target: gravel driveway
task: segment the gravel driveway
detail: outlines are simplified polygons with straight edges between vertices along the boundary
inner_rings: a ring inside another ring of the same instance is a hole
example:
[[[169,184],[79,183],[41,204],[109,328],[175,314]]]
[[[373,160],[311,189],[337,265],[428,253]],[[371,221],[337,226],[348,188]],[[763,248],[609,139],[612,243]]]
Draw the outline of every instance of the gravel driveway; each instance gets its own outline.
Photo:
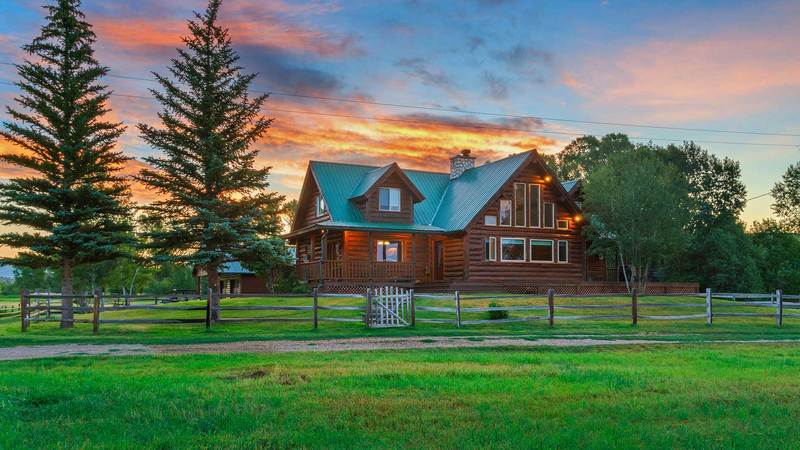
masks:
[[[320,351],[354,351],[431,348],[542,347],[574,347],[653,344],[677,344],[685,342],[674,340],[615,339],[593,339],[587,338],[565,339],[561,338],[529,339],[514,337],[496,336],[498,337],[417,337],[336,339],[293,341],[289,340],[255,341],[169,345],[122,344],[114,345],[82,344],[64,344],[0,348],[0,361],[57,357],[111,355],[117,356],[138,355],[179,354],[262,353],[274,353]],[[707,341],[703,343],[750,343],[767,341],[745,341],[728,340],[724,341]],[[768,342],[800,343],[793,341],[770,341]]]

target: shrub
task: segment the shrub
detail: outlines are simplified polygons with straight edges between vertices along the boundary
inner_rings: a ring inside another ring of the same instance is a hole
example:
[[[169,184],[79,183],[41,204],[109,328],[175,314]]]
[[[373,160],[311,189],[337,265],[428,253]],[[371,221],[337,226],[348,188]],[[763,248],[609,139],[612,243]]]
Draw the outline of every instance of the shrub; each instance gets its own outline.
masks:
[[[489,320],[499,320],[508,319],[509,315],[508,311],[504,310],[497,310],[493,311],[488,311]],[[490,302],[488,306],[491,307],[499,307],[502,306],[495,302]]]

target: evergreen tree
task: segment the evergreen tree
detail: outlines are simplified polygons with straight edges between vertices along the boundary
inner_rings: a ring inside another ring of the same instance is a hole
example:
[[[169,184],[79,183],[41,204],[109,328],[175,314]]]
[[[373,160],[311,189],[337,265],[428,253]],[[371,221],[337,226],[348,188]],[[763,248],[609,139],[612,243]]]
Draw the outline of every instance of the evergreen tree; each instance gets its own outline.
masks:
[[[210,0],[205,12],[188,21],[190,35],[182,39],[185,46],[180,48],[169,69],[173,79],[154,73],[162,89],[151,91],[164,108],[159,114],[161,127],[139,124],[143,139],[164,155],[144,158],[151,167],[141,171],[137,179],[162,194],[163,198],[145,207],[148,222],[160,225],[147,234],[148,245],[158,261],[168,261],[201,266],[206,270],[210,286],[218,286],[218,269],[221,264],[245,256],[264,239],[279,232],[282,196],[267,191],[270,168],[254,168],[257,151],[250,148],[267,130],[272,121],[259,114],[267,95],[250,99],[247,89],[256,74],[242,75],[236,52],[232,49],[228,31],[216,23],[220,0]]]
[[[109,71],[92,56],[95,35],[80,9],[80,0],[59,0],[46,8],[48,16],[39,36],[22,48],[35,58],[16,66],[21,80],[16,84],[23,92],[15,99],[20,109],[8,107],[7,112],[12,121],[4,122],[0,134],[22,151],[0,156],[0,160],[32,172],[33,176],[14,178],[0,185],[0,221],[28,228],[29,232],[11,232],[0,235],[0,244],[22,249],[17,256],[1,261],[18,267],[60,269],[63,299],[62,328],[72,327],[72,289],[72,272],[76,265],[115,258],[121,255],[120,245],[129,241],[130,226],[127,222],[129,193],[128,186],[118,172],[128,159],[113,148],[124,129],[121,124],[103,120],[109,110],[106,104],[111,91],[97,82]]]

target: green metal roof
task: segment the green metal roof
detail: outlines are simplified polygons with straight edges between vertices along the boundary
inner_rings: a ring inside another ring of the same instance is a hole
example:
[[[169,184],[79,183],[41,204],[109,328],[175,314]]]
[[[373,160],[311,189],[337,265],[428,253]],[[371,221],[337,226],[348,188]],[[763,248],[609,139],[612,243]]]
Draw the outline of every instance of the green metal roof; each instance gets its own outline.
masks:
[[[433,221],[432,225],[436,226],[448,231],[464,230],[469,223],[485,206],[529,156],[531,152],[525,152],[468,170],[458,177],[450,182]]]
[[[402,170],[426,199],[414,205],[414,224],[405,224],[366,222],[351,198],[361,195],[391,166],[378,167],[339,163],[312,161],[309,166],[327,205],[332,220],[324,222],[318,226],[423,232],[462,231],[526,160],[532,152],[525,152],[468,170],[454,180],[450,180],[449,174],[411,170]]]
[[[390,163],[389,165],[375,169],[367,172],[359,184],[354,190],[351,194],[349,198],[354,198],[359,197],[367,193],[367,191],[393,166]]]

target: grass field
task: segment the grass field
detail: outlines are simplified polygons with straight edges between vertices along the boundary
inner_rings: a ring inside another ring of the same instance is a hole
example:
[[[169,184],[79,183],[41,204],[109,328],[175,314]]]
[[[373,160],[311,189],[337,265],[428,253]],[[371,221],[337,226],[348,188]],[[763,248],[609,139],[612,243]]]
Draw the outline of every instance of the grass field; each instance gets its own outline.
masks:
[[[688,344],[679,346],[626,347],[582,349],[471,349],[253,355],[188,355],[182,356],[81,358],[4,362],[0,371],[0,448],[391,448],[414,447],[457,448],[800,448],[800,377],[800,347],[787,345],[723,344]]]
[[[702,319],[675,321],[661,321],[641,319],[638,326],[632,326],[629,319],[578,321],[557,321],[552,329],[545,320],[517,323],[473,325],[457,328],[453,325],[419,323],[416,328],[368,330],[361,323],[320,322],[319,329],[313,330],[310,322],[286,323],[241,323],[216,325],[208,332],[202,324],[102,324],[98,336],[92,336],[90,324],[77,324],[74,330],[59,330],[57,322],[34,322],[27,333],[20,333],[19,318],[0,319],[0,346],[67,342],[125,343],[177,343],[277,339],[310,339],[367,336],[454,335],[495,335],[500,334],[540,336],[606,336],[662,338],[688,341],[714,339],[800,339],[800,318],[786,318],[782,328],[776,327],[774,317],[719,317],[711,327]],[[705,308],[652,307],[647,304],[680,303],[703,303],[705,299],[694,297],[641,297],[639,313],[645,315],[704,314]],[[205,311],[134,310],[128,311],[104,312],[101,317],[106,319],[157,318],[204,318]],[[311,305],[309,298],[287,298],[251,299],[223,299],[224,305]],[[310,311],[223,311],[223,317],[311,317]],[[629,304],[629,297],[598,297],[594,298],[556,298],[556,305],[607,304]],[[774,314],[774,308],[760,308],[741,306],[730,307],[731,301],[715,300],[716,312],[753,312]],[[602,310],[557,310],[557,315],[608,314],[630,314],[630,309]],[[541,297],[499,300],[500,305],[546,305],[546,300]],[[363,298],[320,298],[320,305],[363,305]],[[359,311],[320,311],[320,317],[361,317]],[[453,300],[418,299],[418,306],[453,306]],[[418,318],[454,318],[454,314],[419,311]],[[487,306],[490,300],[476,300],[465,297],[462,302],[463,307]],[[546,316],[546,311],[512,311],[511,318],[526,315]],[[486,313],[464,313],[463,320],[486,319]],[[204,306],[203,301],[177,303],[182,306]],[[82,314],[80,318],[89,319],[90,314]]]

